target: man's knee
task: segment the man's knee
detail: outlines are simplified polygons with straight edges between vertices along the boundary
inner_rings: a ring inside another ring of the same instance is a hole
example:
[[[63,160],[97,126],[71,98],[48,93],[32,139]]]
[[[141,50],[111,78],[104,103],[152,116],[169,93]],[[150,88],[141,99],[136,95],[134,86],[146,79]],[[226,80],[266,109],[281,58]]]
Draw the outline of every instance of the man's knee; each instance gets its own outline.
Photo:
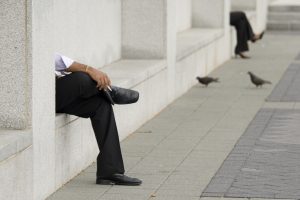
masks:
[[[94,82],[93,79],[87,74],[83,72],[73,72],[72,75],[74,79],[77,79],[75,80],[79,83],[86,84],[95,84],[95,80]]]
[[[94,95],[99,92],[97,88],[96,87],[97,84],[96,83],[89,75],[83,72],[73,72],[72,75],[75,80],[79,90],[82,97],[89,97]]]

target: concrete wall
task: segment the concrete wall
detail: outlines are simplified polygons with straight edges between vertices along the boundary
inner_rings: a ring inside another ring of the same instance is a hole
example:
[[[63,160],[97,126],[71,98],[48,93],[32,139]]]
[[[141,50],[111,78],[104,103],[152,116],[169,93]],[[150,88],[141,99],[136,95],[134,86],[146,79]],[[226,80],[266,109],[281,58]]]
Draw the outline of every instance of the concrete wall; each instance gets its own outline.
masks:
[[[260,32],[264,30],[266,30],[267,19],[268,11],[268,5],[269,1],[267,0],[256,0],[256,8],[257,22],[256,27],[258,32]]]
[[[224,27],[224,11],[225,5],[227,1],[221,0],[192,0],[192,26],[194,27],[209,28],[219,28]]]
[[[63,0],[65,1],[55,0],[53,7],[48,9],[48,12],[53,13],[55,17],[54,22],[55,51],[63,53],[72,58],[90,65],[100,67],[113,62],[121,58],[121,0],[89,0],[88,2],[80,0]]]
[[[191,25],[192,14],[191,9],[192,11],[192,0],[176,0],[176,16],[177,32],[180,32],[185,30],[191,28],[192,24]]]
[[[122,58],[127,59],[161,59],[166,57],[166,24],[165,11],[168,4],[163,0],[155,0],[151,1],[151,3],[147,0],[123,0],[122,3]]]
[[[32,163],[32,154],[33,156],[32,146],[23,151],[10,158],[9,158],[2,162],[0,162],[0,199],[7,200],[33,200],[32,194],[33,196],[32,189],[33,191],[32,184],[32,178],[33,172]]]
[[[30,125],[29,115],[30,99],[29,97],[31,92],[29,85],[30,71],[28,60],[28,56],[29,48],[28,43],[30,39],[27,29],[27,22],[30,23],[27,12],[26,0],[4,0],[0,2],[0,13],[1,17],[0,24],[1,28],[0,37],[1,50],[0,55],[0,64],[1,68],[0,79],[1,83],[0,90],[0,128],[7,128],[24,129]]]
[[[258,0],[246,0],[248,1],[242,0],[231,0],[232,9],[235,10],[255,10],[256,8],[256,1]]]

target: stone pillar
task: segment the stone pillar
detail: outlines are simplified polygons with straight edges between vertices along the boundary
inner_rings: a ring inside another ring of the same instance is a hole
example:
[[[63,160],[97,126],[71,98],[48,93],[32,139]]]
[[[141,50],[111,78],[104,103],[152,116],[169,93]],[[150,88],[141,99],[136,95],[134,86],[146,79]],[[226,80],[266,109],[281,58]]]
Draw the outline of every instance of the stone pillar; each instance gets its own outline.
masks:
[[[228,4],[227,0],[192,0],[192,27],[197,28],[223,28],[227,26],[227,22],[225,22],[227,18],[227,13],[225,13],[227,2]]]
[[[1,17],[0,24],[1,28],[0,37],[1,50],[0,55],[0,64],[1,68],[0,79],[1,83],[0,90],[0,128],[26,129],[30,124],[30,104],[31,88],[30,84],[31,80],[30,51],[30,30],[28,29],[30,21],[30,17],[27,12],[27,0],[0,0],[0,13]]]
[[[267,0],[256,0],[256,4],[257,6],[256,10],[257,18],[257,31],[260,32],[266,29],[267,20],[268,10],[268,5],[269,1]]]
[[[32,97],[33,95],[32,112],[33,146],[33,158],[34,162],[33,167],[33,190],[34,200],[44,199],[52,193],[55,189],[55,79],[54,70],[55,36],[55,14],[54,10],[55,0],[34,0],[32,3],[32,52],[33,76]]]

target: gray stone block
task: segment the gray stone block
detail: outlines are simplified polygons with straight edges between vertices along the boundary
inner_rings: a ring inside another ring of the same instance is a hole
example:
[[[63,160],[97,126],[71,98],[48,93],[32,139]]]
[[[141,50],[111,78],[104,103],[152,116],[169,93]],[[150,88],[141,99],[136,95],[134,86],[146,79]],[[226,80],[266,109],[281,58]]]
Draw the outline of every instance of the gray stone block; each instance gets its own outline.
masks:
[[[289,22],[275,21],[268,21],[267,25],[267,29],[270,30],[288,30],[290,29],[290,25]]]
[[[284,13],[278,12],[271,12],[268,14],[268,18],[269,20],[286,21],[296,21],[296,20],[300,21],[300,16],[298,12],[282,12]]]
[[[8,128],[23,129],[27,127],[29,122],[29,110],[31,89],[29,87],[29,72],[31,68],[28,65],[28,51],[27,28],[26,15],[27,5],[25,0],[9,0],[9,1],[0,1],[1,18],[0,27],[6,27],[1,29],[0,36],[1,51],[0,55],[1,61],[1,70],[0,79],[1,83],[0,90],[0,127]]]
[[[25,149],[31,145],[32,145],[32,132],[28,131],[8,130],[0,130],[0,162],[5,160],[14,155]]]

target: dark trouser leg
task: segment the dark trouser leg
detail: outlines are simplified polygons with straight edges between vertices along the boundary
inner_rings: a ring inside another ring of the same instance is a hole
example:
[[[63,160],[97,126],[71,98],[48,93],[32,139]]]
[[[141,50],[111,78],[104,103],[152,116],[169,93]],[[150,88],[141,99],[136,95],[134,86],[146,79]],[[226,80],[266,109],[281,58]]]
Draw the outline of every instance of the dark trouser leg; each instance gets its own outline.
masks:
[[[244,12],[231,12],[230,15],[230,24],[235,27],[235,28],[237,32],[237,44],[235,49],[235,53],[237,54],[249,50],[248,43],[248,41],[252,39],[254,35],[252,28]]]
[[[114,173],[124,173],[124,168],[117,128],[112,107],[100,94],[96,87],[96,83],[91,80],[88,75],[81,73],[74,73],[56,81],[56,102],[57,112],[70,114],[86,118],[90,117],[100,152],[97,158],[97,177],[107,177]]]

